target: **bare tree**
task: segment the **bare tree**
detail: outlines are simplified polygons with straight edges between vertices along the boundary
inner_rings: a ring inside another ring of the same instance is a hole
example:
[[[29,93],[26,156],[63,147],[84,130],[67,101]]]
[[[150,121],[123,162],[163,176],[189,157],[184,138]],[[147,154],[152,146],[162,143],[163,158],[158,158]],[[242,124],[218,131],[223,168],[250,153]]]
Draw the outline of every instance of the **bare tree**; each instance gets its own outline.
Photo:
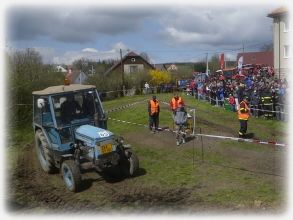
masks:
[[[215,72],[216,70],[220,69],[219,59],[219,55],[217,54],[215,54],[210,58],[209,63],[209,68],[211,72]]]
[[[141,51],[140,56],[146,60],[148,62],[150,62],[150,58],[148,54],[146,52],[142,52]]]

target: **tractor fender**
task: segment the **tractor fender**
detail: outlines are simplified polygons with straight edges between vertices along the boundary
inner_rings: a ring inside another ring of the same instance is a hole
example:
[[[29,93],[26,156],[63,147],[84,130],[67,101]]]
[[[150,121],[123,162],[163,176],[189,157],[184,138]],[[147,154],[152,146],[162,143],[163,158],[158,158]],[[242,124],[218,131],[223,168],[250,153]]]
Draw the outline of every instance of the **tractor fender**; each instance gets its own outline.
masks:
[[[61,154],[60,163],[61,165],[63,161],[68,160],[74,160],[74,155],[72,154],[63,154],[62,156]]]
[[[62,169],[61,168],[61,166],[64,161],[70,160],[74,161],[74,155],[72,154],[64,154],[60,156],[58,163],[58,168]]]
[[[133,147],[129,144],[123,144],[124,149],[131,149]]]
[[[34,131],[35,134],[37,130],[41,130],[42,131],[44,135],[47,140],[49,147],[50,150],[52,150],[52,144],[49,137],[48,136],[47,132],[44,128],[39,126],[35,126]]]
[[[130,144],[125,144],[123,145],[124,151],[124,156],[125,154],[126,158],[129,158],[131,155],[131,151],[127,151],[129,150],[133,149],[132,148]]]

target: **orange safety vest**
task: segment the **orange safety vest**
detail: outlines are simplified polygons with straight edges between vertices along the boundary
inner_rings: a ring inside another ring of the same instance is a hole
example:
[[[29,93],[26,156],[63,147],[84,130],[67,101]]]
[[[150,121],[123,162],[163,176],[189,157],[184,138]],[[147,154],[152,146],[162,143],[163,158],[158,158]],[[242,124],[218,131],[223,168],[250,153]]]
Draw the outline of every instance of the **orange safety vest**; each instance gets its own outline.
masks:
[[[156,113],[160,112],[159,111],[159,103],[157,99],[156,101],[150,100],[150,106],[151,114]]]
[[[173,97],[170,103],[170,106],[172,110],[175,110],[179,107],[178,106],[180,102],[183,106],[184,104],[184,103],[181,97],[178,97],[178,100],[177,100]]]
[[[248,120],[249,116],[250,116],[249,112],[250,110],[248,106],[245,101],[243,101],[240,103],[240,107],[238,111],[238,119],[241,120]],[[241,105],[244,104],[244,108],[242,107],[241,109]]]

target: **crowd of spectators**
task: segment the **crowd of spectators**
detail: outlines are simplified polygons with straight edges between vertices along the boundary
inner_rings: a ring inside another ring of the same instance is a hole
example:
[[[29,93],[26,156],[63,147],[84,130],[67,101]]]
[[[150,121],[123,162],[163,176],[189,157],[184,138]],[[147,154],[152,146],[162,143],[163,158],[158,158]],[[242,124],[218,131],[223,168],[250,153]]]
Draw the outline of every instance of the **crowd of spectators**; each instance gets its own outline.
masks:
[[[248,97],[248,99],[252,108],[254,115],[258,117],[263,112],[271,110],[272,112],[279,111],[283,112],[286,101],[286,96],[288,88],[288,82],[284,79],[279,79],[275,77],[274,70],[272,67],[258,65],[250,66],[245,68],[240,72],[236,72],[228,77],[222,72],[218,71],[205,77],[196,78],[190,82],[189,91],[199,99],[207,100],[213,105],[218,105],[222,106],[226,103],[230,103],[232,112],[236,110],[235,106],[236,102],[235,99],[241,102],[244,96]],[[262,109],[262,112],[256,109]]]

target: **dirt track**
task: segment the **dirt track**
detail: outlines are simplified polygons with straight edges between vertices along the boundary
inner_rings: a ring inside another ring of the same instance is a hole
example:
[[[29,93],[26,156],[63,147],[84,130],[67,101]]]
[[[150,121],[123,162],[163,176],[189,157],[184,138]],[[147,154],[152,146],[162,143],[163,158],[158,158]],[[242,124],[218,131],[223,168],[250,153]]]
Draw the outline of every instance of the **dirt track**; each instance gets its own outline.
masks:
[[[153,186],[140,186],[135,179],[144,174],[143,168],[136,178],[119,180],[105,178],[94,172],[83,174],[83,188],[81,192],[76,194],[66,191],[62,180],[59,174],[53,174],[49,175],[43,172],[40,167],[37,160],[31,156],[35,154],[33,144],[25,146],[24,154],[18,158],[17,170],[12,176],[10,180],[10,185],[9,189],[12,196],[8,202],[8,210],[14,212],[24,212],[33,213],[42,210],[42,212],[54,213],[58,212],[63,213],[70,213],[75,212],[79,213],[90,212],[97,212],[102,213],[117,208],[121,211],[131,211],[138,212],[142,210],[154,212],[161,210],[170,211],[176,207],[176,211],[185,210],[188,204],[194,204],[202,202],[200,198],[190,198],[191,193],[194,189],[182,187],[181,188],[163,189],[157,188]],[[203,210],[205,205],[201,204],[201,210]]]

